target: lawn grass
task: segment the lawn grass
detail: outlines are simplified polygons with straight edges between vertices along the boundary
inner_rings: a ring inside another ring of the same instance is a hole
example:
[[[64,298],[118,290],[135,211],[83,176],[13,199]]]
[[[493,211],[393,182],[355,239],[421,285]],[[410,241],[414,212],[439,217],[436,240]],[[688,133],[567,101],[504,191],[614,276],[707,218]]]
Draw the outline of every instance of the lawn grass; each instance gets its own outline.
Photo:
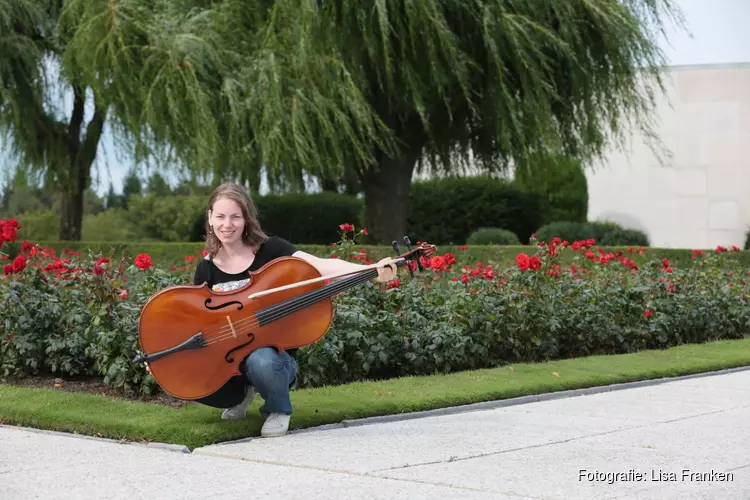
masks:
[[[750,339],[686,345],[668,349],[621,355],[597,356],[534,364],[515,364],[500,368],[469,371],[452,374],[355,383],[345,385],[293,391],[292,400],[295,410],[289,429],[305,428],[351,419],[432,409],[557,391],[704,372],[750,365]],[[0,384],[0,423],[135,441],[154,441],[185,445],[190,449],[214,443],[259,435],[262,420],[257,411],[263,400],[257,396],[248,413],[248,418],[242,421],[221,421],[219,410],[196,404],[178,408],[87,394],[40,388],[23,388]]]

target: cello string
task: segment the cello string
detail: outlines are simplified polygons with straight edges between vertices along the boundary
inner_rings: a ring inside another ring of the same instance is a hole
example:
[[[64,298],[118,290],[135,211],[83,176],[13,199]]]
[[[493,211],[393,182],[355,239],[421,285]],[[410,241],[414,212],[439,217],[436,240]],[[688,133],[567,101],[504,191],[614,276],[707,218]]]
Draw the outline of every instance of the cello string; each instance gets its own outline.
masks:
[[[217,334],[228,334],[228,337],[210,337],[209,340],[228,338],[233,337],[232,330],[232,326],[236,328],[238,326],[242,328],[254,328],[259,326],[257,312],[251,315],[233,322],[233,326],[227,325],[218,327],[214,330],[203,330],[203,333],[212,335]],[[273,315],[277,311],[286,309],[291,301],[298,300],[305,295],[299,295],[281,303],[273,304],[261,310],[264,315],[269,315],[272,321],[279,318]],[[308,293],[315,296],[315,300],[319,300],[319,297],[333,295],[341,290],[341,286],[343,281],[350,282],[349,280],[344,280],[341,282],[337,282],[333,289],[329,286],[314,290]],[[246,324],[251,321],[251,324]]]
[[[291,299],[291,303],[276,304],[265,309],[264,319],[267,319],[269,323],[307,307],[322,299],[340,292],[348,288],[367,281],[372,278],[369,272],[350,280],[343,280],[338,284],[330,288],[324,288],[318,289],[312,292],[307,296],[301,296]],[[234,332],[238,334],[243,334],[248,333],[259,326],[259,320],[256,314],[236,322],[234,331],[230,326],[220,328],[218,332],[209,332],[212,333],[221,333],[220,336],[208,338],[205,345],[210,345],[228,339],[234,338]],[[299,297],[306,297],[300,300]],[[223,332],[228,330],[228,334]]]
[[[341,292],[350,287],[367,281],[377,275],[377,269],[370,269],[355,277],[335,282],[335,286],[330,285],[311,291],[308,296],[303,295],[297,296],[279,304],[274,304],[263,309],[264,314],[269,316],[270,322],[274,321],[286,315],[300,310],[300,308],[293,307],[294,301],[298,300],[302,297],[308,297],[314,302],[309,302],[306,298],[302,307],[306,307],[312,303]],[[207,344],[235,337],[236,328],[232,331],[234,326],[239,326],[249,330],[242,330],[242,334],[259,326],[259,321],[256,314],[245,318],[241,319],[232,325],[228,325],[220,327],[213,331],[206,330],[202,333],[216,334],[220,336],[209,338]],[[295,308],[289,313],[286,312],[290,306]],[[281,315],[276,315],[277,310]],[[399,266],[398,261],[395,265]],[[251,323],[247,324],[249,320]]]
[[[368,281],[371,277],[366,275],[351,281],[346,281],[336,286],[329,289],[319,289],[312,293],[303,300],[299,300],[290,304],[277,304],[276,309],[271,311],[267,318],[269,323],[300,310],[328,296],[337,293],[357,284]],[[247,333],[258,326],[257,317],[253,317],[245,320],[240,320],[237,324],[245,323],[250,319],[252,323],[239,329],[235,328],[235,332],[242,334]],[[208,345],[235,337],[233,332],[216,337],[211,338],[205,343]]]
[[[273,321],[279,318],[278,312],[286,311],[290,305],[290,302],[298,301],[305,295],[301,295],[287,300],[287,301],[277,304],[273,304],[261,310],[264,316]],[[327,287],[318,289],[311,291],[309,297],[316,301],[324,297],[336,294],[341,291],[343,283],[338,283],[333,287]],[[233,325],[237,331],[236,327],[252,329],[259,326],[259,320],[256,312],[253,315],[236,321]],[[231,326],[224,326],[215,331],[203,331],[210,334],[226,333],[226,335],[221,337],[212,337],[208,340],[222,340],[225,338],[230,338],[234,336]],[[251,322],[248,326],[247,322]],[[244,329],[241,333],[245,333]]]

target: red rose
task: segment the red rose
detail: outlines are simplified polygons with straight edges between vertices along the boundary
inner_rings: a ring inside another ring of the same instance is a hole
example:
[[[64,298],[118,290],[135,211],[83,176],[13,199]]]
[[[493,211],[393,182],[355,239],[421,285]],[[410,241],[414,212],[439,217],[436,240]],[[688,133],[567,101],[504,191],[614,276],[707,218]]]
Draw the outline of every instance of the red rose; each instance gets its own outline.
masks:
[[[442,256],[436,256],[431,258],[430,263],[430,267],[436,270],[443,270],[446,265],[446,259]]]
[[[94,270],[94,274],[96,275],[100,275],[104,274],[106,267],[106,263],[107,265],[110,261],[107,257],[102,257],[95,262]]]
[[[532,256],[529,261],[529,267],[533,270],[537,270],[541,267],[541,263],[540,259],[536,256]]]
[[[153,266],[151,257],[145,253],[141,253],[135,257],[134,262],[136,266],[140,269],[147,269]]]
[[[2,227],[2,231],[0,231],[2,239],[7,242],[12,243],[17,240],[17,233],[15,227],[9,225],[5,225]]]
[[[516,258],[518,268],[524,271],[528,270],[530,265],[530,261],[529,257],[525,254],[518,254]]]
[[[12,269],[14,273],[19,273],[25,269],[26,265],[26,258],[22,255],[18,255],[14,260],[12,264]]]

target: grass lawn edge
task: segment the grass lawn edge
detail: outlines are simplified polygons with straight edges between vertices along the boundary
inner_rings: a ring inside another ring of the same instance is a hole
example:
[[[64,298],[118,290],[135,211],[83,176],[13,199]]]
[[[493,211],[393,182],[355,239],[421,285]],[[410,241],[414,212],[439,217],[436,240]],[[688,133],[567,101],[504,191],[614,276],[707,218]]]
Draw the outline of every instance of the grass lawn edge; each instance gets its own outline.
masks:
[[[333,424],[346,425],[415,417],[414,412],[434,413],[471,409],[471,405],[501,406],[510,399],[531,396],[526,402],[549,398],[559,392],[584,390],[631,383],[707,373],[750,366],[750,338],[683,345],[663,350],[648,350],[630,354],[602,355],[535,363],[513,363],[502,367],[426,376],[417,376],[386,380],[358,382],[342,385],[292,391],[292,402],[295,408],[289,430],[307,429]],[[41,388],[26,388],[0,384],[0,424],[83,435],[136,443],[183,446],[190,450],[203,446],[259,436],[263,421],[257,410],[263,401],[258,395],[248,411],[248,418],[240,421],[221,421],[220,410],[196,404],[178,408],[96,395]]]

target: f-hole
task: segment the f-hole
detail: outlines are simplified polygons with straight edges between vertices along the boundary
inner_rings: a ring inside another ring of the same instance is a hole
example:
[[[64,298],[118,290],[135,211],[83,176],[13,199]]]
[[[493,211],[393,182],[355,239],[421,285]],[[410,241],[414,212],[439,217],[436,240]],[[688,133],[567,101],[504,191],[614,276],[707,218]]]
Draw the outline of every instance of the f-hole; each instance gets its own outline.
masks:
[[[227,302],[214,306],[209,305],[212,301],[211,296],[205,300],[204,305],[207,309],[212,310],[216,310],[231,306],[231,305],[236,304],[238,305],[237,310],[242,310],[244,306],[241,302],[237,301],[231,301]]]
[[[247,342],[242,344],[235,347],[228,351],[225,355],[225,361],[230,364],[234,362],[234,357],[229,358],[234,352],[247,346],[251,344],[255,340],[254,336],[255,335],[251,332],[246,335],[251,339]]]

